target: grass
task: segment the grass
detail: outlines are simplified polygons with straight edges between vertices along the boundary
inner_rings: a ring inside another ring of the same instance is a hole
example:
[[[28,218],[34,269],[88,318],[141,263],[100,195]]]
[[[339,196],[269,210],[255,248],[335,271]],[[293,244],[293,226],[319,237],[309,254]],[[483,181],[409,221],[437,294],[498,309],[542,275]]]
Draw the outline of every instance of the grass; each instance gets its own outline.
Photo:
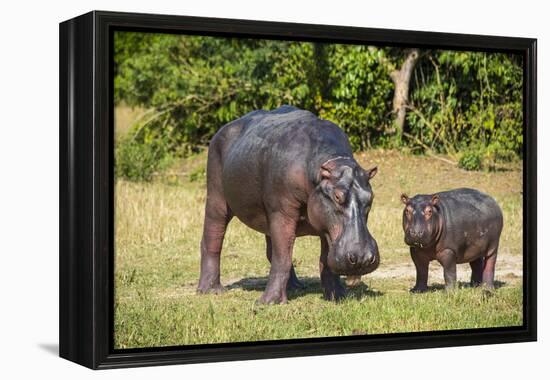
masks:
[[[114,117],[116,126],[115,130],[117,138],[126,135],[131,128],[134,123],[145,113],[145,110],[139,107],[130,107],[126,105],[120,105],[115,108]]]
[[[363,278],[363,284],[350,290],[350,296],[339,304],[323,301],[318,274],[319,241],[315,237],[298,238],[293,259],[299,277],[306,281],[306,289],[290,293],[288,305],[262,306],[255,305],[265,286],[269,269],[263,236],[251,230],[235,219],[230,223],[222,253],[222,282],[228,290],[222,295],[195,295],[200,260],[199,247],[204,213],[205,187],[204,176],[197,175],[206,161],[204,154],[184,161],[167,176],[150,183],[136,183],[119,180],[116,186],[115,332],[115,348],[129,348],[350,335],[510,326],[522,324],[522,173],[520,164],[513,164],[499,172],[467,172],[434,158],[408,155],[394,151],[375,150],[355,155],[364,168],[377,164],[380,171],[371,182],[376,195],[368,226],[380,247],[381,264],[378,270]],[[505,224],[501,240],[496,277],[499,287],[493,292],[468,287],[469,265],[459,265],[460,288],[449,293],[442,290],[443,277],[439,264],[432,262],[430,277],[431,291],[426,294],[409,294],[408,289],[413,286],[415,273],[403,239],[399,194],[438,191],[463,186],[473,187],[493,195],[503,209]]]

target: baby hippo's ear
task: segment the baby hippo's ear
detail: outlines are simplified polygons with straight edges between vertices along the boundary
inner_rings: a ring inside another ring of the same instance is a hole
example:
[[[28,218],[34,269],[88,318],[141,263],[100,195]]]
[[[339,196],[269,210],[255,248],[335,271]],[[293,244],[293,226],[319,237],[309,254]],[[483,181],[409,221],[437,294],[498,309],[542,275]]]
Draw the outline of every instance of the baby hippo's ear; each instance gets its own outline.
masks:
[[[431,202],[432,206],[436,206],[439,202],[439,196],[436,194],[432,196]]]
[[[377,166],[376,166],[372,168],[367,170],[366,172],[369,179],[369,180],[373,178],[377,173],[378,169],[377,170]]]
[[[402,194],[401,195],[401,199],[402,203],[406,205],[409,201],[409,197],[404,193]]]

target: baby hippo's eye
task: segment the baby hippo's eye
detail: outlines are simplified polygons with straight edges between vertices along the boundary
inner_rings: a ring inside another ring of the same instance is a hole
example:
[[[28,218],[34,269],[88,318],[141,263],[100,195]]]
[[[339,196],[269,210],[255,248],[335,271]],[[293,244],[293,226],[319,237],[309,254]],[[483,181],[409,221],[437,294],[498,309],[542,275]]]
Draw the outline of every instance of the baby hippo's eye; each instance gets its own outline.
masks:
[[[427,220],[428,219],[432,216],[432,211],[431,207],[429,207],[425,209],[424,214]]]

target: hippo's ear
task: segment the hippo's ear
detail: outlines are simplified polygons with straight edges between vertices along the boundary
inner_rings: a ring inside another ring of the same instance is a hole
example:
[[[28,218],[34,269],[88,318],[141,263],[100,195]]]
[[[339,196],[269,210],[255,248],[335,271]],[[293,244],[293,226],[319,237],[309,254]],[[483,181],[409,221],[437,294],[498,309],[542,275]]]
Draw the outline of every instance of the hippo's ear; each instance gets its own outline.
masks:
[[[330,179],[331,177],[331,172],[328,170],[322,167],[320,171],[321,179]]]
[[[369,180],[373,178],[377,173],[378,170],[376,166],[366,171],[367,175],[369,179]]]
[[[432,196],[431,202],[432,206],[436,206],[439,202],[439,200],[440,200],[438,195],[436,194]]]
[[[337,167],[335,162],[333,161],[328,161],[322,165],[320,171],[321,179],[330,179],[333,177],[332,173],[336,168]]]
[[[409,197],[404,193],[402,194],[401,195],[401,199],[402,203],[406,205],[409,201]]]

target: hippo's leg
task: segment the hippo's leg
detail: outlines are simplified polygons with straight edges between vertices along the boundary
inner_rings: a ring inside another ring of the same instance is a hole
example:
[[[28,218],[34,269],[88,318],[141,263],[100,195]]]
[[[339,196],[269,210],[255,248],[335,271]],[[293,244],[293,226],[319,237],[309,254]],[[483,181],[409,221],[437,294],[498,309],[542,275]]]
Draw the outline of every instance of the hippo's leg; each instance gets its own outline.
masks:
[[[445,249],[440,252],[438,252],[436,257],[438,261],[442,266],[444,271],[444,275],[445,285],[446,290],[450,290],[455,288],[456,284],[456,257],[455,252],[449,249]]]
[[[220,293],[224,290],[220,282],[220,257],[226,228],[232,216],[229,208],[225,202],[217,202],[211,197],[207,198],[203,234],[200,246],[201,252],[200,278],[197,293]]]
[[[482,281],[482,277],[484,264],[484,259],[483,257],[469,263],[472,271],[471,276],[471,285],[472,287],[476,287],[480,285]]]
[[[304,283],[299,280],[296,274],[294,266],[292,264],[287,285],[287,290],[304,289],[305,287]],[[267,235],[265,235],[266,243],[266,255],[269,262],[271,263],[272,257],[272,247],[271,238]]]
[[[268,283],[265,291],[257,302],[261,304],[272,304],[287,303],[287,294],[286,289],[292,265],[292,251],[296,234],[296,222],[280,212],[274,212],[269,217],[269,226],[271,241],[272,253],[271,266]]]
[[[496,247],[488,252],[488,256],[485,257],[483,270],[482,281],[484,286],[489,289],[494,289],[494,281],[495,267],[497,255],[498,247]]]
[[[232,212],[227,203],[223,194],[221,161],[218,151],[212,146],[208,153],[207,172],[207,192],[203,233],[200,247],[201,251],[200,276],[199,283],[197,290],[198,293],[207,293],[211,292],[218,293],[222,292],[223,288],[220,282],[220,256],[224,237],[227,226],[232,217]]]
[[[416,283],[414,287],[410,291],[414,293],[419,293],[427,291],[428,274],[429,270],[429,264],[430,260],[427,256],[417,253],[415,249],[411,246],[410,251],[411,257],[416,269]]]
[[[320,268],[320,272],[321,284],[323,288],[324,298],[327,300],[337,301],[343,298],[346,294],[346,290],[341,283],[339,275],[333,273],[330,269],[328,265],[328,261],[329,245],[325,237],[321,237],[321,249],[320,262],[319,264]]]

